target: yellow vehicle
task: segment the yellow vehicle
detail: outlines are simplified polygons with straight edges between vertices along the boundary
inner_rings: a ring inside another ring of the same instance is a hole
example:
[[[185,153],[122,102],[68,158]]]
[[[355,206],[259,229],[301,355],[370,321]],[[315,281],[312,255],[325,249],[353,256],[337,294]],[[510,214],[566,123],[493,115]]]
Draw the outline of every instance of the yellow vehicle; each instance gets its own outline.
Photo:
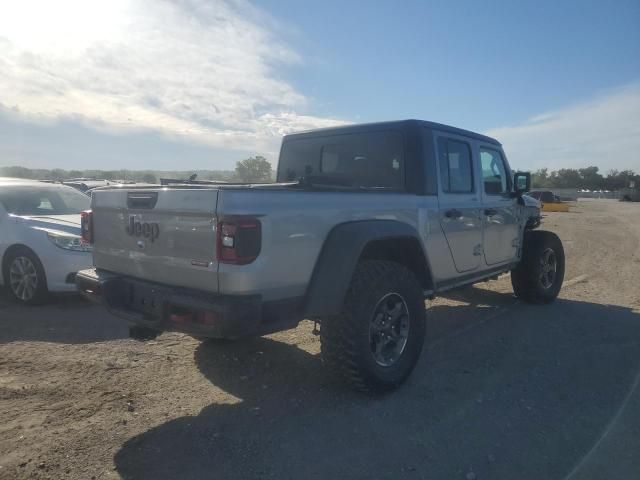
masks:
[[[549,191],[532,191],[526,194],[540,201],[541,203],[541,211],[546,212],[569,212],[569,204],[561,201],[558,196],[553,194],[553,192]]]
[[[541,202],[541,210],[544,212],[569,212],[569,204],[564,202]]]

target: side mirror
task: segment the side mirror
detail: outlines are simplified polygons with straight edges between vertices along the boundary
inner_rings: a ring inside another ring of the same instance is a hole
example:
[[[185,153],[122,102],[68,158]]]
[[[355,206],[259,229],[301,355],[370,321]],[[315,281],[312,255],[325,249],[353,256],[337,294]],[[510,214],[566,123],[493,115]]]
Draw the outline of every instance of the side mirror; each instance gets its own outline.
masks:
[[[531,190],[531,174],[528,172],[516,172],[514,175],[514,192],[519,196]]]

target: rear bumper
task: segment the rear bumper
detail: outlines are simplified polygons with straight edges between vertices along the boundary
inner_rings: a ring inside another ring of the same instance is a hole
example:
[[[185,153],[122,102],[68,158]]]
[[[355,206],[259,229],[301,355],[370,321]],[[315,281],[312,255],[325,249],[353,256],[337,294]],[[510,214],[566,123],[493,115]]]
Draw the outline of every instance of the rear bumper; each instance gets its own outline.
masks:
[[[259,295],[237,296],[223,296],[195,290],[167,286],[123,276],[95,269],[81,270],[76,276],[76,283],[79,290],[84,296],[93,301],[104,304],[110,312],[133,323],[159,331],[171,330],[184,332],[197,336],[217,338],[237,338],[254,335],[258,335],[295,327],[299,321],[296,304],[283,304],[274,309],[274,305],[265,305]]]

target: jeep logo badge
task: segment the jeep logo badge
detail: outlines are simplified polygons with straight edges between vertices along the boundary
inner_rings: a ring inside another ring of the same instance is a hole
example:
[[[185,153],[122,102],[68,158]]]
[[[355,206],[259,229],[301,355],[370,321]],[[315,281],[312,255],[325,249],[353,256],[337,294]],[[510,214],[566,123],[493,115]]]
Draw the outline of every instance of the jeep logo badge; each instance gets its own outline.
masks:
[[[158,223],[154,223],[142,222],[136,221],[134,216],[129,216],[129,223],[126,227],[126,231],[128,235],[132,236],[141,237],[148,239],[153,243],[159,236],[159,227]]]

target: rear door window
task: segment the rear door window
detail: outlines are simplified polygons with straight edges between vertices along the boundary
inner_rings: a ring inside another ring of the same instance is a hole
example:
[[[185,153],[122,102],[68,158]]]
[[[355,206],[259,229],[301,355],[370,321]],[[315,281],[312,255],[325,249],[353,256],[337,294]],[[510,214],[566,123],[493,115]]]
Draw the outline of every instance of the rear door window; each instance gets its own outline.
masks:
[[[438,138],[438,152],[441,186],[443,192],[448,193],[468,193],[473,192],[473,173],[471,151],[469,144],[456,140],[444,138]]]

